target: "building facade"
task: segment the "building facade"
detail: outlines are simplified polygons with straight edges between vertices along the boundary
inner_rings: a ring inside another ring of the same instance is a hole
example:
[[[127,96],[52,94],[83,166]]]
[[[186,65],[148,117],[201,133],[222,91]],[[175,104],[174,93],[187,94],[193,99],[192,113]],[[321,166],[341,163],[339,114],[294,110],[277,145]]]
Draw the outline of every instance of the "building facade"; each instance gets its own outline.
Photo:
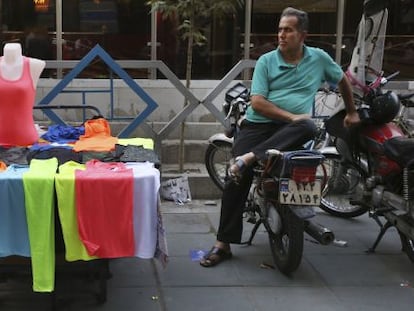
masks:
[[[25,55],[47,60],[80,60],[94,45],[99,44],[116,60],[161,60],[180,78],[185,78],[186,44],[181,38],[175,21],[163,19],[160,13],[151,13],[151,8],[145,0],[0,0],[0,40],[3,45],[8,42],[21,42]],[[345,67],[349,63],[356,38],[356,32],[362,13],[362,0],[293,0],[288,2],[273,0],[250,0],[238,8],[238,12],[223,19],[206,19],[203,33],[207,40],[205,45],[194,47],[192,78],[196,79],[211,80],[220,79],[241,59],[255,59],[265,52],[275,48],[277,44],[276,38],[277,24],[281,12],[287,3],[292,6],[306,10],[310,16],[310,34],[307,41],[308,45],[321,47],[334,58],[338,56],[337,34],[342,32],[339,63]],[[386,74],[400,70],[399,80],[414,80],[414,0],[389,0],[389,12],[383,68]],[[82,72],[83,78],[106,78],[107,70],[98,63]],[[148,70],[138,69],[128,69],[130,75],[135,78],[148,78]],[[54,70],[46,70],[43,76],[56,77]],[[337,16],[343,7],[343,16]],[[344,24],[338,26],[338,17]],[[338,33],[338,27],[343,28]]]

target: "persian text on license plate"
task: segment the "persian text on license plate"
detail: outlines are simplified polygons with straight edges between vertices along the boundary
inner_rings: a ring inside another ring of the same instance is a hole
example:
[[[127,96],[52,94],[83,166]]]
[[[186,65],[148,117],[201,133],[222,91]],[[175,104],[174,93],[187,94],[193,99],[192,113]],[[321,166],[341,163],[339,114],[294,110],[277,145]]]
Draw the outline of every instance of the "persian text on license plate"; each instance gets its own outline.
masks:
[[[314,182],[298,183],[291,179],[281,179],[279,185],[279,189],[280,193],[279,198],[279,202],[282,204],[307,205],[313,205],[317,206],[320,204],[321,196],[321,184],[320,180],[315,180]]]

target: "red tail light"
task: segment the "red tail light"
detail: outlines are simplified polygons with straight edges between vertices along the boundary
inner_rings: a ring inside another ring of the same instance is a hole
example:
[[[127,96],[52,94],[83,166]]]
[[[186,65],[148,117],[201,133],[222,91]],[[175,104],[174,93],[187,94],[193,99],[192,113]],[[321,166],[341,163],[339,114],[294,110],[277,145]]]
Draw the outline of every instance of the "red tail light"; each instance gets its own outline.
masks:
[[[291,179],[298,183],[303,183],[314,182],[315,180],[317,167],[311,167],[297,166],[292,169],[291,175]]]

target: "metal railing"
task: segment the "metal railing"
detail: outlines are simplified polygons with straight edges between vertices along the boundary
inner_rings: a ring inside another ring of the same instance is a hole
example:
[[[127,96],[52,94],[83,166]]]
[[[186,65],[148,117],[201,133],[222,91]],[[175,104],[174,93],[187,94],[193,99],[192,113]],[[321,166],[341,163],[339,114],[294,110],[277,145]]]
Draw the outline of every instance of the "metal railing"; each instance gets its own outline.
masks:
[[[160,150],[162,141],[172,133],[195,109],[201,105],[205,107],[214,117],[219,122],[224,126],[228,126],[223,114],[213,103],[214,99],[233,81],[242,74],[255,67],[255,60],[240,60],[220,81],[204,98],[198,99],[162,61],[147,61],[143,60],[115,61],[99,46],[95,46],[81,61],[46,61],[46,68],[59,70],[68,69],[72,69],[44,98],[39,101],[37,109],[42,109],[45,114],[54,122],[60,124],[66,124],[66,122],[53,112],[52,109],[46,107],[59,93],[72,92],[82,93],[82,106],[86,105],[85,97],[86,93],[99,92],[107,92],[110,97],[110,115],[108,119],[110,121],[117,120],[113,113],[114,109],[114,80],[112,72],[116,74],[125,81],[128,86],[136,92],[147,105],[147,108],[129,122],[130,123],[117,135],[122,138],[129,137],[137,127],[140,127],[148,136],[154,140],[156,150]],[[123,69],[136,69],[159,70],[163,75],[176,89],[185,99],[188,104],[183,107],[161,130],[157,132],[149,125],[145,122],[148,117],[158,105]],[[102,58],[111,70],[108,89],[102,90],[64,90],[65,86],[71,82],[89,63],[98,56]],[[413,82],[407,81],[396,81],[388,86],[391,89],[408,90],[410,86]],[[244,73],[243,77],[248,76]]]
[[[123,79],[143,100],[147,104],[149,109],[135,117],[117,136],[121,138],[129,137],[136,128],[140,127],[148,136],[154,140],[156,150],[160,150],[162,141],[172,133],[199,105],[203,105],[214,117],[218,121],[225,126],[227,125],[222,112],[213,104],[213,100],[233,81],[245,70],[254,68],[255,64],[255,60],[242,60],[237,63],[204,98],[198,99],[162,61],[140,61],[136,60],[126,61],[115,61],[98,46],[96,50],[94,49],[80,61],[46,61],[46,68],[59,70],[66,69],[72,70],[61,80],[57,84],[51,91],[38,102],[36,109],[41,109],[47,117],[57,124],[65,124],[67,123],[63,120],[48,107],[52,100],[61,93],[78,93],[82,94],[82,106],[86,106],[85,97],[86,93],[99,92],[107,92],[110,97],[110,107],[111,113],[108,119],[110,121],[117,119],[113,114],[114,104],[114,90],[113,75],[110,73],[109,88],[96,90],[92,89],[84,90],[65,90],[65,88],[96,56],[101,57],[111,70]],[[135,81],[132,80],[123,69],[138,69],[159,70],[185,99],[188,104],[183,107],[158,133],[145,122],[147,118],[158,105],[138,85],[134,85]]]

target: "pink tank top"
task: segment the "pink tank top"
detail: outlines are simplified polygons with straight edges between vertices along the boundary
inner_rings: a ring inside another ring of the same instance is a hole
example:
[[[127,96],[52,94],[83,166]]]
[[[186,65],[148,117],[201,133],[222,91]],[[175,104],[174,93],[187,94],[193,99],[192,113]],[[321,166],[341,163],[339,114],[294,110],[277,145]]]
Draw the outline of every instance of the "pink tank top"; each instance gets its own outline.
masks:
[[[38,134],[34,126],[33,113],[33,109],[36,91],[34,87],[30,71],[30,61],[28,57],[23,57],[23,72],[19,79],[13,81],[5,79],[0,71],[0,146],[25,146],[30,145],[38,140]]]

